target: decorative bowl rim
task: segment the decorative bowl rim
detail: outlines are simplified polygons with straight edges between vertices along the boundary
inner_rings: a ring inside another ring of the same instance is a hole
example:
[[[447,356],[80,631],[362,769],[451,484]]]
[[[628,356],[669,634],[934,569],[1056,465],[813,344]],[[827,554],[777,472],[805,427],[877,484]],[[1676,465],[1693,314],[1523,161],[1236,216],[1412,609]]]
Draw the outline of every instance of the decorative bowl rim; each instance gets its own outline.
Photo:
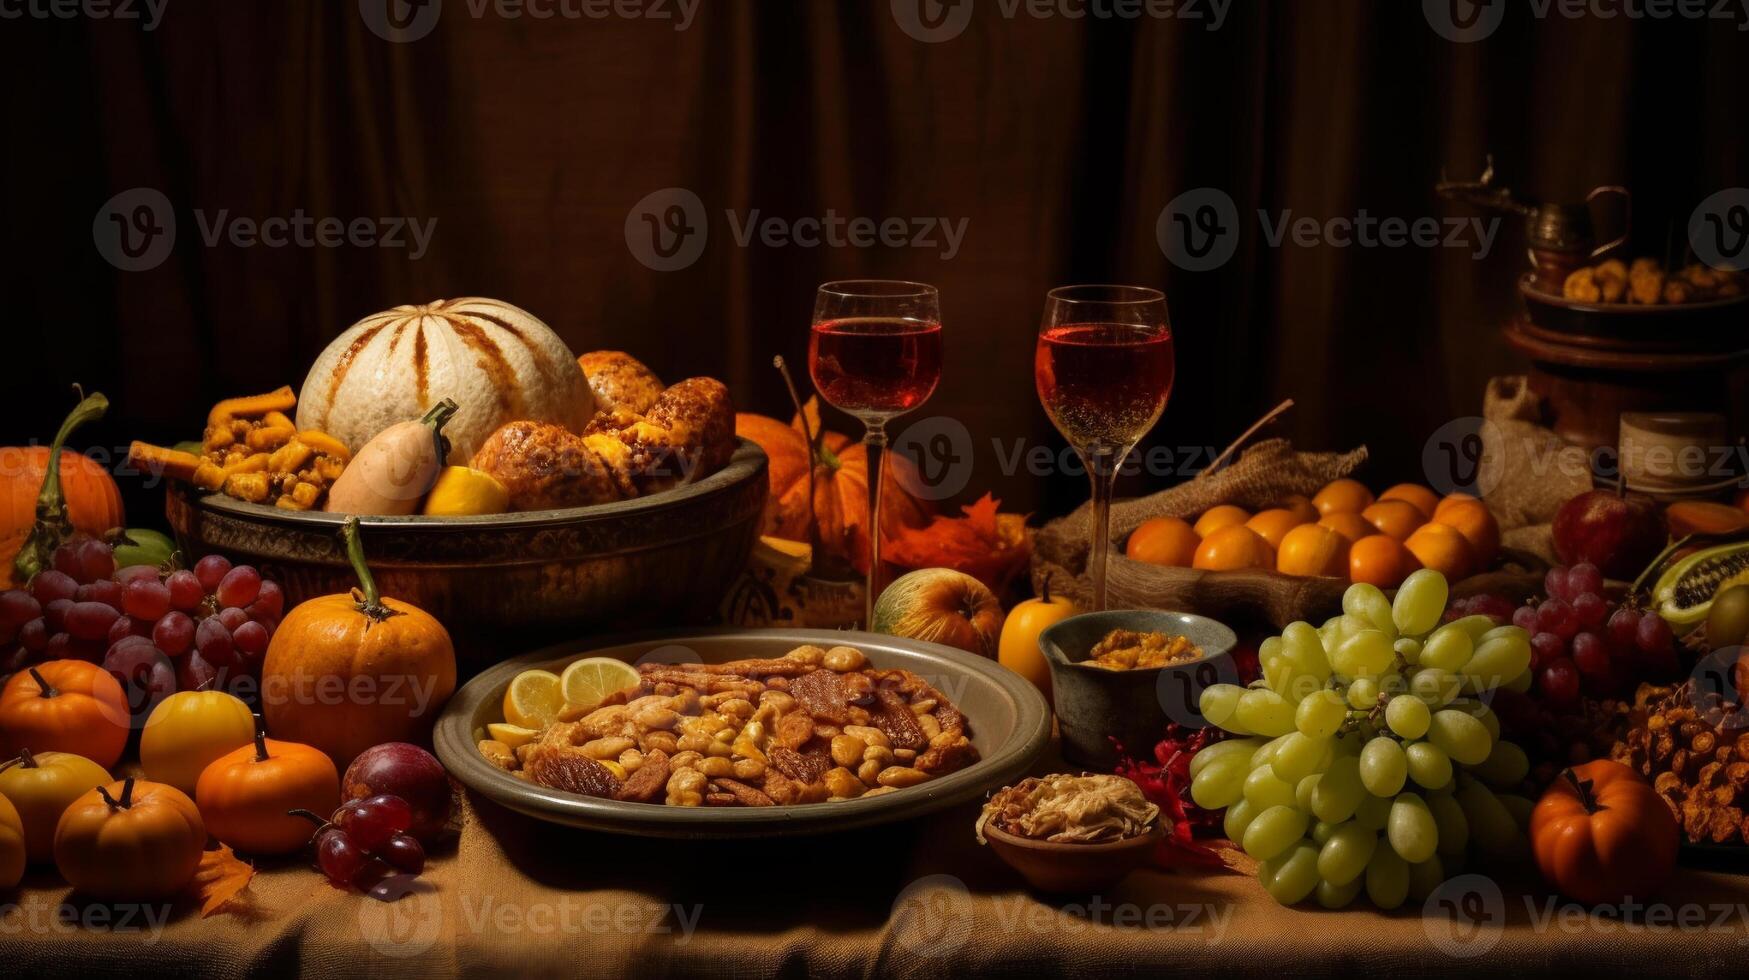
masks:
[[[1142,609],[1118,609],[1079,613],[1052,624],[1039,634],[1038,643],[1041,653],[1050,665],[1096,676],[1153,676],[1162,671],[1192,668],[1202,663],[1215,661],[1230,655],[1238,641],[1237,634],[1224,623],[1201,614],[1172,610]],[[1203,655],[1195,659],[1160,666],[1113,670],[1091,666],[1083,661],[1071,660],[1052,634],[1066,632],[1067,625],[1082,620],[1125,617],[1125,616],[1166,617],[1182,622],[1195,621],[1199,626],[1216,632],[1217,642],[1203,645]]]
[[[1111,841],[1085,842],[1040,840],[1015,834],[1004,830],[992,823],[987,823],[982,830],[984,836],[1018,848],[1046,853],[1107,854],[1133,849],[1157,841],[1163,834],[1165,817],[1164,813],[1156,817],[1143,833]]]

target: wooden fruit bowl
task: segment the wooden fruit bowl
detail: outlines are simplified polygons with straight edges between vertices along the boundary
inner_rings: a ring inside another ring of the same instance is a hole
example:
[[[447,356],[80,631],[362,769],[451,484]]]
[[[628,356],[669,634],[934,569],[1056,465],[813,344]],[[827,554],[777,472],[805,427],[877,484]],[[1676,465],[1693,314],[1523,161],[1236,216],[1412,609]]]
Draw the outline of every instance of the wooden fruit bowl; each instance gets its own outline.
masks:
[[[559,638],[597,630],[707,622],[749,555],[768,493],[767,456],[754,442],[743,440],[727,466],[697,483],[637,499],[588,507],[459,518],[364,517],[361,524],[367,556],[381,591],[429,611],[452,632],[460,658],[478,665]],[[166,514],[189,563],[212,552],[255,565],[283,586],[290,604],[324,594],[345,593],[356,584],[337,535],[345,515],[281,510],[177,485],[168,492]]]

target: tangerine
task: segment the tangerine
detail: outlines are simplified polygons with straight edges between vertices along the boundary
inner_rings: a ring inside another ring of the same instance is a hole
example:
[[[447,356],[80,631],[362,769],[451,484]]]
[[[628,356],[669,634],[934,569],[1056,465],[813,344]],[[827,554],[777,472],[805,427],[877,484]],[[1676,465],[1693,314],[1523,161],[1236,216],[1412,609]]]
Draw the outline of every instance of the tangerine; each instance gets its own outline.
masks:
[[[1428,520],[1426,516],[1410,502],[1400,499],[1379,501],[1363,510],[1361,516],[1381,533],[1387,534],[1400,541],[1406,540],[1413,531]]]
[[[1258,533],[1274,548],[1279,549],[1285,535],[1296,527],[1310,522],[1302,519],[1292,511],[1284,508],[1272,508],[1258,512],[1244,524]]]
[[[1382,589],[1398,586],[1417,565],[1416,557],[1408,551],[1404,544],[1386,534],[1373,534],[1354,542],[1349,549],[1348,566],[1349,577],[1352,582],[1371,584]]]
[[[1302,494],[1293,494],[1286,498],[1280,506],[1285,509],[1290,510],[1301,518],[1301,523],[1313,523],[1319,520],[1320,515],[1309,498]]]
[[[1194,523],[1194,530],[1199,536],[1206,539],[1214,532],[1226,527],[1236,525],[1242,525],[1252,516],[1244,508],[1228,504],[1221,504],[1209,509]]]
[[[1359,513],[1376,501],[1369,489],[1356,480],[1344,478],[1330,482],[1313,497],[1312,502],[1321,515],[1327,516],[1333,513]]]
[[[1158,565],[1189,567],[1194,558],[1201,538],[1187,521],[1174,517],[1161,517],[1146,520],[1131,533],[1125,547],[1126,556],[1135,560]]]
[[[1441,572],[1451,583],[1469,575],[1476,567],[1475,551],[1462,533],[1448,524],[1431,522],[1421,526],[1404,542],[1404,546],[1422,566]]]
[[[1431,489],[1423,485],[1411,483],[1401,483],[1387,489],[1379,495],[1379,501],[1396,500],[1403,500],[1415,506],[1425,518],[1431,519],[1441,500]]]
[[[1363,538],[1379,533],[1377,529],[1358,513],[1341,512],[1328,515],[1317,521],[1319,525],[1337,531],[1351,544]]]
[[[1275,566],[1274,551],[1263,537],[1244,525],[1229,525],[1215,531],[1203,539],[1196,552],[1192,567],[1205,570],[1222,571],[1259,568],[1268,569]]]
[[[1437,519],[1444,510],[1450,506],[1467,502],[1478,502],[1478,498],[1465,492],[1455,491],[1442,498],[1436,506],[1432,517]]]
[[[1450,527],[1459,532],[1469,544],[1478,569],[1491,563],[1500,546],[1500,530],[1497,522],[1483,502],[1471,499],[1452,502],[1442,507],[1436,519],[1437,523]]]
[[[1303,524],[1289,530],[1283,538],[1277,554],[1276,570],[1288,575],[1345,577],[1348,570],[1349,541],[1340,533],[1329,527],[1316,524]]]

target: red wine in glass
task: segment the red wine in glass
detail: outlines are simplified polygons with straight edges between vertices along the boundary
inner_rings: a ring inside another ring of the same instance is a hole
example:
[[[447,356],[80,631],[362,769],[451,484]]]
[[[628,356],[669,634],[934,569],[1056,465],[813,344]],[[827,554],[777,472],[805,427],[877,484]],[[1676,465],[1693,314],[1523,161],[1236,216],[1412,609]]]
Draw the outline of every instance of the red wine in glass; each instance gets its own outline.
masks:
[[[809,356],[810,373],[823,398],[831,405],[856,416],[875,415],[892,416],[911,410],[928,399],[939,382],[941,366],[941,324],[900,317],[851,317],[815,323],[811,331]]]
[[[1035,377],[1041,402],[1058,430],[1078,449],[1123,453],[1135,445],[1158,420],[1167,402],[1174,381],[1175,359],[1170,330],[1122,323],[1078,323],[1051,327],[1041,333],[1036,350]]]

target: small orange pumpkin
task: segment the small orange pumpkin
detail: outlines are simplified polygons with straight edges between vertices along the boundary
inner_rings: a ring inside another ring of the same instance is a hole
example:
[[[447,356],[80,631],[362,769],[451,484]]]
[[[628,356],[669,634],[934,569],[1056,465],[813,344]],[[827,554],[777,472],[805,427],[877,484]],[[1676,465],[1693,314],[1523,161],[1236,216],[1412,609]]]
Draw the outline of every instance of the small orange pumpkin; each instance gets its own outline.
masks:
[[[760,533],[790,540],[810,541],[810,519],[818,527],[818,551],[866,572],[869,547],[868,520],[868,459],[866,446],[845,435],[823,429],[816,400],[812,398],[789,426],[771,418],[748,413],[737,413],[736,434],[759,444],[769,458],[770,494]],[[887,538],[900,526],[925,527],[936,509],[915,492],[922,484],[910,460],[890,452],[883,460],[881,522]],[[809,508],[810,485],[813,499]]]
[[[1680,833],[1675,817],[1662,797],[1630,767],[1608,759],[1565,769],[1537,803],[1531,815],[1530,836],[1537,865],[1549,883],[1564,894],[1586,905],[1650,899],[1672,873],[1678,856]]]
[[[107,469],[83,454],[62,449],[67,438],[76,427],[103,416],[109,404],[100,392],[84,397],[64,421],[51,446],[0,447],[0,557],[0,584],[9,587],[29,580],[64,537],[76,529],[96,536],[126,523],[120,491]],[[35,554],[26,557],[27,568],[13,568],[16,560],[28,545]]]
[[[267,855],[292,853],[307,844],[312,834],[310,823],[289,811],[303,809],[323,814],[332,812],[340,805],[338,771],[328,755],[310,745],[267,739],[258,715],[254,743],[237,749],[212,762],[199,777],[195,798],[210,835],[239,851]]]
[[[406,602],[381,596],[365,560],[356,517],[348,517],[341,531],[347,554],[362,588],[305,601],[290,611],[275,631],[264,660],[261,683],[262,704],[268,728],[285,739],[318,747],[343,768],[365,749],[386,742],[425,740],[440,709],[456,688],[456,665],[453,643],[445,628],[431,615]]]
[[[0,691],[0,758],[14,757],[26,750],[67,752],[86,757],[107,769],[115,765],[125,749],[130,729],[130,715],[125,693],[114,677],[97,665],[79,660],[48,661],[13,676]]]
[[[55,833],[54,856],[59,873],[79,893],[101,901],[132,902],[169,899],[183,890],[192,881],[206,844],[207,834],[200,812],[186,794],[168,785],[131,778],[96,788],[73,802],[61,817]]]

